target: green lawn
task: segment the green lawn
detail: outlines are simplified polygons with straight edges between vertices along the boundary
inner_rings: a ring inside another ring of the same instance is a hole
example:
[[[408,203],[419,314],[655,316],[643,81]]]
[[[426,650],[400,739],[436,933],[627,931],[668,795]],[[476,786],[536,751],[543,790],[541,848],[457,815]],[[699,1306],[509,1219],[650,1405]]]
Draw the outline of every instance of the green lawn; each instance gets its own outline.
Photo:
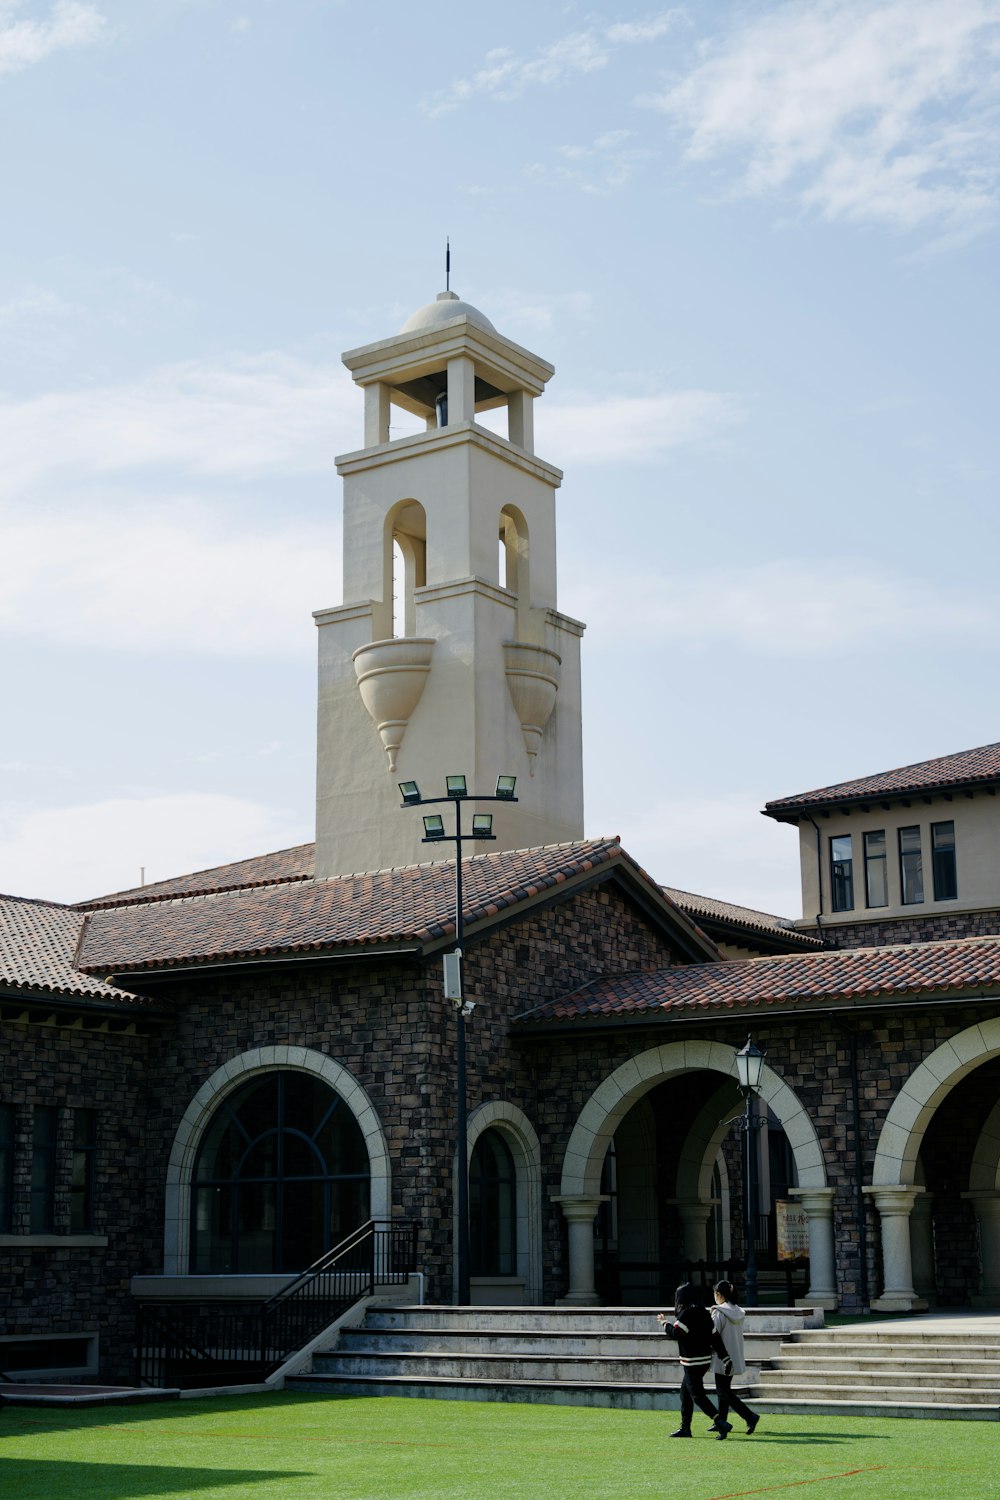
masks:
[[[742,1423],[724,1444],[710,1438],[700,1417],[692,1441],[669,1441],[677,1413],[616,1412],[599,1409],[278,1394],[264,1397],[191,1400],[143,1408],[109,1408],[72,1412],[0,1409],[0,1495],[5,1500],[354,1500],[499,1500],[624,1500],[653,1495],[670,1500],[731,1500],[748,1496],[860,1500],[977,1500],[1000,1495],[1000,1430],[995,1423],[764,1416],[752,1440],[742,1434]]]

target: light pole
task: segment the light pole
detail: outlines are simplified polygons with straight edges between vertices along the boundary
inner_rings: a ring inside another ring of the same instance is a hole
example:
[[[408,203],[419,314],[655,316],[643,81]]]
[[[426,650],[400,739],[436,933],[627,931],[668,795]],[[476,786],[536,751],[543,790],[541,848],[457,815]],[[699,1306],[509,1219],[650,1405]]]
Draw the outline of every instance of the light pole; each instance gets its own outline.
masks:
[[[744,1098],[746,1109],[743,1125],[746,1142],[746,1170],[745,1175],[746,1197],[747,1253],[745,1284],[745,1299],[747,1307],[756,1305],[758,1293],[756,1250],[756,1235],[758,1208],[757,1135],[761,1123],[756,1116],[756,1091],[759,1086],[765,1054],[754,1045],[752,1035],[748,1034],[746,1045],[735,1054],[740,1091]]]
[[[475,1002],[464,997],[462,980],[463,932],[462,843],[465,838],[493,842],[492,814],[473,813],[471,831],[465,832],[462,825],[462,804],[465,800],[476,802],[515,802],[516,777],[499,775],[494,793],[489,795],[469,794],[465,775],[447,775],[446,780],[446,797],[423,798],[416,781],[399,782],[403,807],[452,803],[455,809],[455,833],[447,834],[441,813],[424,815],[424,843],[454,843],[456,847],[455,872],[455,940],[452,952],[444,956],[444,997],[454,1002],[456,1016],[456,1151],[458,1180],[455,1209],[456,1224],[454,1254],[457,1271],[457,1295],[459,1306],[470,1303],[468,1175],[467,1145],[466,1020],[473,1011]]]

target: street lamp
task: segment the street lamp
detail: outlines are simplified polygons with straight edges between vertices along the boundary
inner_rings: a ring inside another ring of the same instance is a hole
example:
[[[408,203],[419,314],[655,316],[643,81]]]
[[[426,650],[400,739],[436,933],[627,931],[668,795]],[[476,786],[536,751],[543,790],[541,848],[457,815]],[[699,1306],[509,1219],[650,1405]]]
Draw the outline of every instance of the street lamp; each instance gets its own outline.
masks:
[[[757,1133],[761,1127],[761,1122],[756,1116],[756,1091],[759,1087],[765,1054],[755,1046],[749,1033],[744,1048],[736,1050],[735,1057],[740,1091],[745,1100],[746,1110],[743,1125],[746,1142],[746,1199],[747,1255],[745,1283],[745,1298],[747,1307],[755,1305],[758,1297],[758,1286],[756,1252],[756,1235],[758,1210]]]
[[[471,830],[462,830],[462,802],[515,802],[516,777],[500,775],[494,793],[489,795],[469,793],[465,775],[448,775],[446,779],[447,796],[423,798],[416,781],[399,782],[403,807],[452,803],[455,810],[455,833],[447,834],[442,813],[423,815],[425,843],[454,843],[456,847],[455,874],[455,939],[453,951],[444,956],[444,995],[454,1003],[456,1019],[456,1155],[457,1159],[456,1242],[454,1249],[460,1306],[470,1304],[468,1174],[467,1145],[466,1021],[474,1009],[474,1002],[464,997],[462,979],[463,935],[462,840],[495,841],[491,814],[473,813]]]

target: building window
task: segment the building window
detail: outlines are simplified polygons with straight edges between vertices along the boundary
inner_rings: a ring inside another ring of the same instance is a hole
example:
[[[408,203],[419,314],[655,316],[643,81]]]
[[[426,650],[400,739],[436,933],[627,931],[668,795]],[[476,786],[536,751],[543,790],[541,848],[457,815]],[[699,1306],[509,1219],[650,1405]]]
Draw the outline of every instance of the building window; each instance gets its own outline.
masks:
[[[13,1104],[0,1104],[0,1232],[11,1233],[13,1226],[13,1166],[15,1117]]]
[[[209,1125],[199,1151],[192,1190],[192,1273],[228,1274],[301,1272],[370,1217],[370,1165],[362,1129],[341,1096],[320,1080],[300,1073],[278,1071],[256,1076],[228,1096]]]
[[[489,1129],[480,1136],[473,1151],[470,1163],[470,1266],[473,1274],[509,1276],[516,1273],[516,1174],[512,1155],[500,1131]]]
[[[35,1234],[47,1234],[54,1232],[55,1202],[57,1109],[53,1106],[36,1106],[33,1112],[32,1159],[30,1198],[30,1233]]]
[[[899,828],[899,845],[902,899],[903,904],[918,904],[924,901],[921,842],[921,831],[918,824]]]
[[[854,906],[852,842],[850,834],[830,838],[831,881],[832,885],[832,906],[834,911],[845,911],[852,910]]]
[[[864,834],[864,846],[866,897],[866,903],[869,908],[888,906],[887,869],[887,846],[885,830],[869,831]]]
[[[96,1113],[93,1109],[82,1108],[74,1110],[73,1134],[73,1147],[70,1190],[70,1232],[75,1233],[85,1233],[93,1229],[93,1212],[96,1152]]]
[[[934,897],[935,901],[956,899],[957,895],[957,876],[954,821],[931,823],[932,860]]]

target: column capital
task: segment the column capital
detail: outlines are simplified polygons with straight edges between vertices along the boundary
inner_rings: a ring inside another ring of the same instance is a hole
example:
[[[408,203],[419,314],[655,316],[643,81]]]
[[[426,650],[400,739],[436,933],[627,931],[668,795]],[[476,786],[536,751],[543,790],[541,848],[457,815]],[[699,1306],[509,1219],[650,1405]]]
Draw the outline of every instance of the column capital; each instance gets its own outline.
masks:
[[[836,1189],[830,1188],[799,1188],[788,1188],[788,1195],[797,1199],[809,1217],[832,1217]]]
[[[552,1195],[552,1201],[560,1206],[565,1217],[570,1222],[578,1222],[594,1218],[601,1204],[610,1201],[610,1195]]]
[[[897,1215],[908,1217],[918,1197],[927,1191],[923,1186],[895,1184],[891,1185],[880,1185],[862,1186],[862,1192],[866,1195],[871,1195],[882,1218]]]

